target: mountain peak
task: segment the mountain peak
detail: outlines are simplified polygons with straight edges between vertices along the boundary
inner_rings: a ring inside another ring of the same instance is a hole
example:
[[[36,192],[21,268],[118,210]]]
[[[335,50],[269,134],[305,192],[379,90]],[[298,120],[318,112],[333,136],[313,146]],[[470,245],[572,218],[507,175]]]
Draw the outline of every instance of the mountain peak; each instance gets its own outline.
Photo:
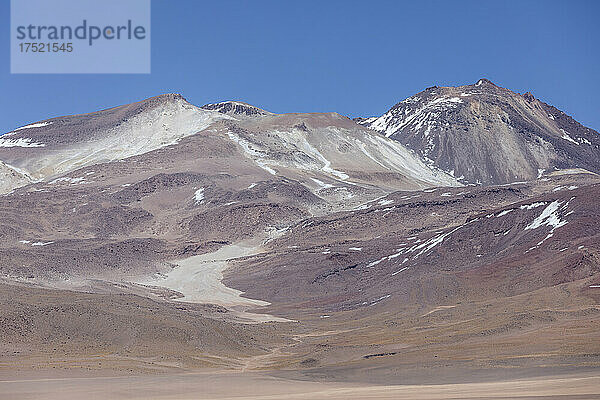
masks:
[[[220,103],[206,104],[200,108],[207,110],[212,110],[217,111],[223,114],[231,115],[252,117],[259,116],[264,116],[273,115],[273,113],[267,111],[252,105],[243,102],[235,101],[225,101]]]
[[[427,162],[457,177],[462,177],[462,183],[500,184],[535,179],[543,171],[570,168],[582,168],[597,173],[600,169],[597,134],[573,120],[563,117],[564,113],[544,103],[538,102],[530,92],[519,94],[496,85],[486,78],[481,78],[474,84],[456,87],[429,88],[396,104],[382,116],[355,120],[359,124],[378,131],[412,149]]]
[[[92,165],[100,161],[111,161],[124,159],[178,143],[181,139],[193,135],[214,123],[233,118],[219,113],[202,110],[186,101],[181,94],[167,93],[136,102],[86,114],[64,116],[28,125],[14,131],[6,138],[0,138],[0,157],[9,164],[25,170],[37,179],[68,172],[83,166]],[[60,154],[69,154],[77,148],[76,154],[64,162],[56,164],[53,160]]]
[[[476,82],[474,86],[481,86],[490,85],[495,87],[498,86],[493,83],[493,82],[486,78],[481,78]]]
[[[185,99],[182,94],[172,92],[174,93],[164,93],[154,97],[158,99],[171,100],[185,100]]]
[[[149,105],[156,105],[181,102],[190,104],[181,94],[177,93],[165,93],[157,96],[151,97],[141,101],[138,103]]]

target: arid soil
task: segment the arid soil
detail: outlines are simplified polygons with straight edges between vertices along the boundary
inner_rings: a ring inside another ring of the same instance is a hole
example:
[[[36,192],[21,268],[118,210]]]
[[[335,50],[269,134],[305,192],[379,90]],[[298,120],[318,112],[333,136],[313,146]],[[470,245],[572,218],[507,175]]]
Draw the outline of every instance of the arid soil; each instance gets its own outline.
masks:
[[[62,399],[73,400],[84,397],[92,399],[143,399],[152,400],[175,399],[182,400],[203,399],[208,400],[227,399],[260,400],[285,398],[294,400],[307,399],[404,399],[408,400],[465,399],[489,400],[530,399],[591,400],[600,398],[600,377],[589,373],[541,378],[531,378],[494,382],[426,385],[369,385],[357,383],[332,383],[292,380],[254,373],[225,373],[188,374],[155,376],[82,377],[0,380],[0,397],[15,400],[31,399],[48,400]]]

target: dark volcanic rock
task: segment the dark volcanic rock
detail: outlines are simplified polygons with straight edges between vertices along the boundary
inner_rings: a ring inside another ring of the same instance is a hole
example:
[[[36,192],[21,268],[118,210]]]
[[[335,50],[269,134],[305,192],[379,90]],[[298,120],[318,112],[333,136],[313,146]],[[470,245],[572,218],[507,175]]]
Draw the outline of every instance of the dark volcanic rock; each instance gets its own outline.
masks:
[[[242,102],[232,101],[227,101],[219,103],[211,104],[207,104],[201,107],[203,109],[210,110],[214,110],[224,114],[243,116],[261,116],[272,115],[272,113],[266,111],[254,106]]]

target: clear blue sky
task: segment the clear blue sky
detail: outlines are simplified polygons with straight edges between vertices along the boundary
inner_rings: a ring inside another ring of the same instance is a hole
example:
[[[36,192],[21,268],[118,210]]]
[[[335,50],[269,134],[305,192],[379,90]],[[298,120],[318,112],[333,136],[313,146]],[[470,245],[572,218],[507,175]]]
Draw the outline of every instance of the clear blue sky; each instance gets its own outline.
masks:
[[[518,92],[531,91],[537,97],[561,109],[588,126],[600,131],[600,1],[523,1],[307,1],[232,1],[152,0],[152,73],[148,75],[9,75],[9,0],[0,0],[0,14],[4,25],[0,30],[0,89],[0,132],[6,132],[28,123],[60,115],[89,112],[139,100],[166,92],[179,92],[196,105],[231,99],[241,100],[275,112],[297,112],[334,111],[350,116],[380,115],[397,102],[427,87],[473,83],[482,77]]]

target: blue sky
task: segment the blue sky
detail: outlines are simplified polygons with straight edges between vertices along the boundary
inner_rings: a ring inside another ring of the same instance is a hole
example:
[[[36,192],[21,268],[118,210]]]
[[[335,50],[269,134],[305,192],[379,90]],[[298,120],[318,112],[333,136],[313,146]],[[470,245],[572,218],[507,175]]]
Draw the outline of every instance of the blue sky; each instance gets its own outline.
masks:
[[[56,116],[88,112],[136,101],[166,92],[179,92],[196,105],[232,99],[244,101],[274,112],[320,112],[335,111],[352,117],[380,115],[397,102],[430,86],[472,84],[482,77],[518,92],[531,91],[535,96],[566,112],[586,125],[600,131],[600,1],[406,1],[240,1],[152,0],[152,73],[148,75],[10,75],[9,55],[9,1],[1,0],[0,5],[3,27],[0,31],[0,89],[0,132],[7,132],[25,124]]]

